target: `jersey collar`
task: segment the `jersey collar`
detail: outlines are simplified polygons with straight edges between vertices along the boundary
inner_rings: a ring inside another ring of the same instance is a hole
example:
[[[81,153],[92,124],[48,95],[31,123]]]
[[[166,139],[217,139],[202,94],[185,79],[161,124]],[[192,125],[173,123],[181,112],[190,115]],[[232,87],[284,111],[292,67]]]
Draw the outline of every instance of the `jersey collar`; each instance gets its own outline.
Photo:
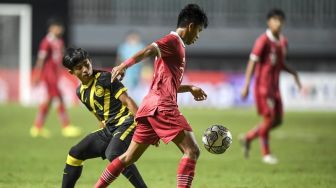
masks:
[[[82,87],[85,89],[91,86],[93,82],[94,78],[94,77],[86,84],[82,84]]]
[[[185,45],[183,41],[179,35],[174,31],[171,31],[170,34],[172,34],[178,37],[184,48],[185,48]]]
[[[53,41],[57,39],[57,38],[54,34],[50,33],[47,34],[47,38],[49,41]]]
[[[276,38],[273,34],[270,29],[267,29],[266,32],[267,37],[273,42],[277,42],[280,40]]]

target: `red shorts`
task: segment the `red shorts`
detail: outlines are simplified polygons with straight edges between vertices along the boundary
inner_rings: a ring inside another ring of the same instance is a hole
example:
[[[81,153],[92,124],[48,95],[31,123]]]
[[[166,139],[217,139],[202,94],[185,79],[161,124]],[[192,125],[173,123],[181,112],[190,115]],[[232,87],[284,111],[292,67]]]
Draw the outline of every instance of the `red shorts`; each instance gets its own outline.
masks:
[[[261,95],[255,97],[256,102],[257,110],[259,114],[265,116],[282,117],[283,113],[283,109],[281,97],[269,97]]]
[[[138,117],[137,119],[136,117],[137,125],[135,132],[133,136],[133,141],[138,143],[149,144],[153,144],[157,143],[160,139],[167,144],[177,136],[180,132],[185,130],[188,131],[192,131],[191,127],[183,115],[179,111],[177,108],[172,110],[156,110],[154,116]]]
[[[42,78],[42,79],[44,82],[46,86],[48,97],[57,97],[61,96],[61,93],[58,87],[58,83],[59,77],[54,75],[55,74],[44,74]]]

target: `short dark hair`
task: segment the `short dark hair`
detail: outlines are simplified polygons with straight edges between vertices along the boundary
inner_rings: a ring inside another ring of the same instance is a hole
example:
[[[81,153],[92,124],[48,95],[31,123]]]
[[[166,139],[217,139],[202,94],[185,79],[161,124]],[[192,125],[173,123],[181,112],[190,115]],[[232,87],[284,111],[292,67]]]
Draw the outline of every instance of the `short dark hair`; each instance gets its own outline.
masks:
[[[90,59],[89,55],[84,49],[80,48],[76,49],[72,48],[68,48],[66,51],[64,56],[63,57],[63,66],[71,70],[78,64],[82,62],[82,61],[86,59]]]
[[[282,10],[277,8],[274,8],[270,10],[267,14],[267,20],[268,20],[272,17],[278,16],[282,18],[284,21],[285,19],[285,14]]]
[[[178,18],[177,27],[186,27],[188,24],[193,23],[197,25],[203,25],[204,28],[207,28],[208,24],[208,19],[206,13],[196,4],[187,4],[180,12]]]
[[[60,18],[56,17],[51,17],[53,18],[49,18],[47,21],[47,27],[49,28],[51,26],[55,25],[59,26],[64,27],[64,23],[63,22]]]

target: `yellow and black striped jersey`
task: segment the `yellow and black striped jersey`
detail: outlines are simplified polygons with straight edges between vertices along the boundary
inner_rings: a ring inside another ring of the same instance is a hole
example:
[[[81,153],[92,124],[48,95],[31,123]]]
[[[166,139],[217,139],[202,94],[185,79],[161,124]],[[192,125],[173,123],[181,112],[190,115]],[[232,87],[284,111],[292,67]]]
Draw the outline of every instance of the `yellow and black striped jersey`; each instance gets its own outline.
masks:
[[[81,101],[100,121],[104,121],[106,124],[106,126],[112,126],[116,127],[124,123],[131,121],[130,123],[132,124],[134,120],[133,114],[129,110],[126,106],[124,106],[118,98],[121,94],[127,90],[120,81],[116,80],[111,84],[111,72],[93,70],[94,77],[85,85],[81,84],[77,89],[77,95]]]

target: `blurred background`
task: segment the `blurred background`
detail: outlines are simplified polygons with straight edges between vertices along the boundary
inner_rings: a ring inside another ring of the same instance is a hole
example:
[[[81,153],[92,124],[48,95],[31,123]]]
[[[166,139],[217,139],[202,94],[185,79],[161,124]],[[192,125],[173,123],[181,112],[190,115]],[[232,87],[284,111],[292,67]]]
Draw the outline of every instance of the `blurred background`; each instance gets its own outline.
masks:
[[[51,113],[46,122],[46,126],[53,134],[52,139],[32,138],[29,134],[29,130],[34,121],[39,104],[46,98],[46,91],[43,84],[33,86],[32,77],[40,42],[47,33],[47,19],[54,17],[61,18],[65,25],[64,41],[66,47],[85,48],[91,55],[95,68],[108,70],[146,45],[175,30],[178,12],[188,3],[198,3],[207,13],[210,25],[200,34],[200,38],[195,44],[186,48],[187,67],[183,82],[200,86],[207,92],[208,97],[206,101],[196,103],[189,94],[180,94],[178,100],[181,110],[193,127],[199,144],[204,131],[209,125],[222,124],[229,128],[233,136],[233,145],[224,155],[214,155],[207,152],[201,147],[202,153],[193,187],[197,188],[296,187],[312,188],[321,187],[335,187],[336,161],[335,139],[336,103],[336,0],[200,0],[196,1],[182,0],[0,0],[0,162],[0,188],[26,187],[31,188],[60,187],[66,154],[74,143],[78,142],[81,138],[70,139],[63,136],[55,113]],[[243,102],[240,97],[245,71],[250,52],[256,38],[266,30],[266,15],[269,9],[276,7],[283,9],[286,14],[286,20],[283,32],[289,39],[288,64],[299,72],[303,86],[302,91],[298,90],[292,77],[286,73],[281,74],[281,90],[286,113],[283,126],[272,133],[272,147],[281,162],[276,166],[266,166],[261,163],[258,142],[254,142],[252,154],[250,160],[244,160],[239,146],[238,135],[250,129],[260,120],[255,112],[252,89],[248,100]],[[172,144],[166,145],[162,144],[159,149],[151,147],[137,165],[150,187],[175,188],[176,165],[181,152]],[[59,85],[69,109],[69,115],[72,123],[82,129],[83,135],[96,129],[97,121],[79,102],[75,94],[75,89],[79,83],[64,70]],[[128,69],[127,76],[123,82],[129,89],[129,94],[139,103],[145,94],[152,77],[153,60],[149,59],[139,67]],[[107,162],[99,159],[86,161],[83,174],[78,183],[78,187],[92,187]],[[114,187],[129,187],[126,178],[119,178]]]
[[[128,33],[133,32],[137,34],[142,45],[147,45],[175,29],[178,11],[186,4],[190,2],[195,2],[201,5],[207,13],[209,18],[209,27],[203,31],[197,44],[187,48],[187,58],[188,66],[184,81],[200,84],[207,88],[210,95],[208,102],[199,105],[204,106],[222,108],[252,104],[252,96],[245,104],[240,101],[239,96],[243,75],[251,49],[256,38],[266,30],[266,13],[270,8],[278,7],[284,10],[286,14],[286,24],[283,32],[288,37],[289,47],[288,64],[300,72],[303,80],[304,89],[299,93],[294,87],[294,82],[284,73],[281,84],[285,105],[292,109],[299,108],[306,108],[336,109],[336,88],[336,78],[334,74],[336,70],[336,2],[332,0],[298,0],[294,1],[288,0],[216,0],[198,1],[176,0],[165,1],[149,0],[101,0],[97,1],[85,0],[71,0],[67,1],[51,0],[0,0],[8,5],[23,5],[26,12],[24,16],[10,15],[9,9],[1,5],[0,20],[0,85],[2,89],[0,93],[0,103],[19,101],[24,104],[36,104],[43,94],[43,89],[30,87],[30,77],[29,70],[34,64],[39,43],[46,33],[47,27],[47,20],[51,17],[57,17],[63,20],[66,28],[64,38],[67,47],[82,47],[90,53],[96,68],[109,70],[116,64],[118,57],[118,48],[126,38]],[[141,69],[141,81],[132,86],[132,96],[140,100],[146,92],[143,88],[147,86],[151,76],[152,61],[148,61]],[[75,81],[69,82],[65,78],[64,84],[69,86],[63,88],[63,92],[67,93],[66,101],[70,104],[76,103],[75,96],[71,95],[71,91],[76,85]],[[193,99],[181,96],[180,105],[189,104]],[[13,8],[12,12],[18,11]]]

